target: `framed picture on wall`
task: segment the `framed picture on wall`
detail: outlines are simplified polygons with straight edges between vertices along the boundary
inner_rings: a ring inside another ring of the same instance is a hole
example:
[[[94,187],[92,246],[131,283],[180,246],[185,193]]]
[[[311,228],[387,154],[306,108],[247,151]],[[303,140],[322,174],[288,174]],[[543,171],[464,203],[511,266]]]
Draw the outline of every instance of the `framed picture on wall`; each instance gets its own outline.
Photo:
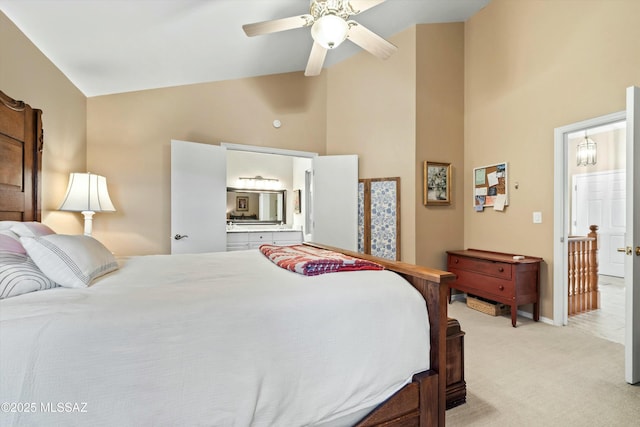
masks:
[[[248,204],[249,200],[248,197],[238,196],[236,198],[236,210],[239,211],[248,211]]]
[[[446,163],[424,161],[424,167],[423,176],[424,180],[423,187],[423,205],[447,205],[451,204],[451,163]]]
[[[301,191],[302,190],[298,189],[294,191],[294,213],[301,213]]]

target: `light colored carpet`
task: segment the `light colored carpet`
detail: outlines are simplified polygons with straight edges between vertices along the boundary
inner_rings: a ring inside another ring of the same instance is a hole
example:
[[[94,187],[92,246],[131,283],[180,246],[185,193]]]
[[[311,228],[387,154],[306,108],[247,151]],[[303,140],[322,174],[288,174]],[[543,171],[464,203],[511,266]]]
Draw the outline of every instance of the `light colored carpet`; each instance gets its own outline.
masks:
[[[494,317],[466,307],[464,301],[454,301],[449,307],[449,316],[458,319],[465,334],[465,378],[467,385],[467,403],[447,411],[446,426],[640,426],[640,387],[627,384],[624,380],[624,347],[620,344],[605,340],[576,328],[553,326],[519,316],[517,328],[513,328],[508,316]]]

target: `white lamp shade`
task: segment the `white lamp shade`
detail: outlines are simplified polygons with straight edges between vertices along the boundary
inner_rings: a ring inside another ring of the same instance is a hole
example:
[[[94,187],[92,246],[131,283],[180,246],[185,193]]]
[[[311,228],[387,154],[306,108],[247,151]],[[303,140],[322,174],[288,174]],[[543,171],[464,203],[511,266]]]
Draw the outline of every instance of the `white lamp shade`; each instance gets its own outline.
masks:
[[[105,177],[99,175],[88,173],[71,173],[67,190],[65,197],[59,209],[65,211],[76,211],[81,212],[85,211],[100,212],[112,212],[116,210],[109,196],[106,179]]]
[[[314,40],[326,49],[332,49],[340,45],[346,38],[349,26],[345,20],[338,16],[332,14],[328,14],[319,18],[313,25],[311,29],[311,34]]]

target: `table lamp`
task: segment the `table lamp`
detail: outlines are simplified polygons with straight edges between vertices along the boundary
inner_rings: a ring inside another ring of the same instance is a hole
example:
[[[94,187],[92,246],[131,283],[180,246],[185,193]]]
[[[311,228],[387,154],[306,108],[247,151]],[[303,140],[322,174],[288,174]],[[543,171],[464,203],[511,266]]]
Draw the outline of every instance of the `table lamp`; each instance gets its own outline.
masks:
[[[99,175],[88,173],[71,173],[65,197],[59,209],[62,211],[72,211],[81,212],[84,216],[84,235],[91,236],[92,230],[93,215],[97,212],[112,212],[116,211],[110,199],[108,192],[106,178]]]

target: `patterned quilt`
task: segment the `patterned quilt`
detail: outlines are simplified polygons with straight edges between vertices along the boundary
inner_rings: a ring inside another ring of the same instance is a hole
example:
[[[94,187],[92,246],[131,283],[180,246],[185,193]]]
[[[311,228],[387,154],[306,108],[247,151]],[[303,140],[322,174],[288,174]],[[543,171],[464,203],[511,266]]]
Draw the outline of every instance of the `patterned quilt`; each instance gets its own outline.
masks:
[[[372,270],[382,270],[383,266],[374,262],[361,259],[335,252],[327,250],[315,248],[303,245],[282,246],[270,245],[266,244],[259,247],[260,251],[274,263],[280,267],[290,271],[309,276],[313,276],[326,273],[349,271]]]

